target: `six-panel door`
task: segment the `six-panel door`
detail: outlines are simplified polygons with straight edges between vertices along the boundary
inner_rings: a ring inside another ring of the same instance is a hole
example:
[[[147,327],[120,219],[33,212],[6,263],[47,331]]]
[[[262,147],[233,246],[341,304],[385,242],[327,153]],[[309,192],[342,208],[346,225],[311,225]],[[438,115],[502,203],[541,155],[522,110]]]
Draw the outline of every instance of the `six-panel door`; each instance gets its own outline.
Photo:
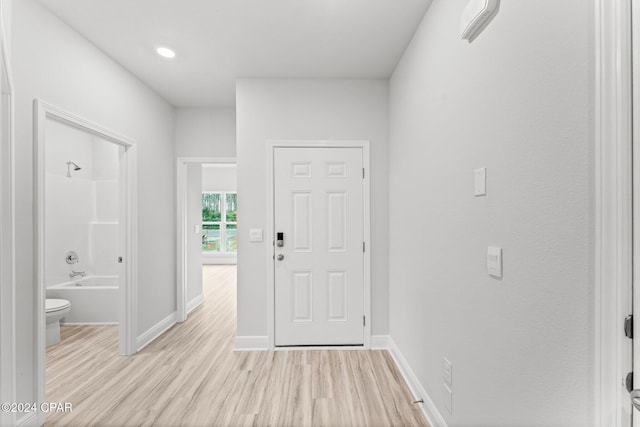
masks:
[[[363,196],[363,152],[361,148],[274,148],[274,223],[276,235],[282,233],[282,246],[275,245],[275,346],[316,345],[362,345],[364,340],[363,317],[364,313]]]

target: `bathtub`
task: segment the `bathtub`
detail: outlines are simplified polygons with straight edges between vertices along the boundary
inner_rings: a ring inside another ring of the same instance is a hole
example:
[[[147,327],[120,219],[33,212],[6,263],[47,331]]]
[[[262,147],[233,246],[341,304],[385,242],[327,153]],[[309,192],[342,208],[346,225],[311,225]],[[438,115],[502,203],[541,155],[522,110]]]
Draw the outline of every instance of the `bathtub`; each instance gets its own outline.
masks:
[[[47,287],[46,292],[46,298],[64,299],[71,302],[71,310],[59,323],[74,324],[117,324],[119,311],[119,276],[88,276],[83,278],[78,278],[62,283]]]

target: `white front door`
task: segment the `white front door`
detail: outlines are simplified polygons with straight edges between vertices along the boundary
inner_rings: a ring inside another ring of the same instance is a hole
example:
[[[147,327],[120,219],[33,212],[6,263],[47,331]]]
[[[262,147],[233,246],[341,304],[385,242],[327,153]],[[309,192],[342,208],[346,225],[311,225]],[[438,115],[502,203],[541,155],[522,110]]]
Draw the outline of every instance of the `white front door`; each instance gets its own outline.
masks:
[[[274,152],[274,226],[276,241],[274,262],[275,280],[275,346],[320,345],[362,345],[364,341],[364,225],[363,148],[291,148],[275,147]]]

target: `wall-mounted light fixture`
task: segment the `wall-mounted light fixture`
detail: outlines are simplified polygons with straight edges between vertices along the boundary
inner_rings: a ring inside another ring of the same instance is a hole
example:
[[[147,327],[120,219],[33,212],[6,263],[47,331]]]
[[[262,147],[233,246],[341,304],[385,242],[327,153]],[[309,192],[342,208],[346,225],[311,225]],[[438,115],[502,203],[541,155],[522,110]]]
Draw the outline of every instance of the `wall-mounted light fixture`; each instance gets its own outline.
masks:
[[[499,0],[470,0],[463,12],[460,21],[460,26],[461,38],[471,42],[482,32],[497,13],[499,6]]]

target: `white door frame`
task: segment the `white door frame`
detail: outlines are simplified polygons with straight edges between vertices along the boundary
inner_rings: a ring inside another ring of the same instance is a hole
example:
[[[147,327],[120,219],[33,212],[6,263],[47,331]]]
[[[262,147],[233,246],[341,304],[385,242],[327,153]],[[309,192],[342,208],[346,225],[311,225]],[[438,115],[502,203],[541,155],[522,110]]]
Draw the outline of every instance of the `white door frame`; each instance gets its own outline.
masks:
[[[633,232],[632,247],[633,256],[631,302],[628,313],[634,313],[634,325],[640,332],[640,313],[634,310],[640,306],[640,107],[640,0],[631,0],[631,22],[635,22],[635,30],[631,24],[632,69],[631,82],[633,89],[631,104],[632,124],[632,150],[633,154],[632,167],[633,182],[632,187],[632,208],[633,212],[632,225]],[[640,353],[639,348],[640,338],[634,338],[631,351],[632,365],[634,372],[634,389],[640,389]],[[631,409],[633,413],[632,419],[634,426],[640,426],[640,420],[639,411]]]
[[[188,236],[187,211],[187,168],[189,165],[204,164],[236,164],[236,158],[230,157],[178,157],[176,167],[176,205],[177,209],[176,222],[177,237],[176,288],[176,299],[177,303],[176,318],[177,322],[184,322],[187,318],[187,300],[186,296],[187,278],[187,240]]]
[[[595,302],[594,407],[595,425],[617,427],[628,426],[630,419],[630,404],[627,392],[623,385],[623,379],[631,368],[631,341],[623,335],[623,319],[630,313],[632,282],[632,149],[632,128],[631,19],[630,0],[595,0],[595,181],[595,283],[594,296]],[[635,330],[640,331],[640,316],[636,316]]]
[[[275,349],[275,294],[274,245],[275,240],[274,207],[275,184],[274,179],[274,157],[276,148],[361,148],[363,152],[363,163],[366,173],[363,181],[364,219],[363,225],[365,246],[364,261],[364,313],[366,320],[364,332],[364,346],[353,348],[371,349],[371,344],[371,240],[370,219],[371,215],[370,200],[370,158],[369,141],[312,140],[268,140],[267,145],[267,221],[265,241],[272,241],[271,249],[266,251],[268,295],[268,343],[269,349]]]
[[[14,188],[15,184],[14,175],[15,166],[14,161],[14,93],[10,59],[5,31],[3,6],[5,2],[0,2],[0,91],[1,95],[0,108],[0,191],[1,195],[0,216],[0,367],[0,402],[16,402],[16,364],[15,307],[15,271],[14,264],[15,242],[15,216],[14,212],[15,200]],[[0,425],[15,425],[16,418],[14,413],[0,411]]]
[[[45,258],[44,248],[45,212],[45,189],[46,167],[45,160],[46,126],[47,120],[52,120],[85,132],[93,134],[103,139],[114,143],[124,148],[124,153],[121,157],[120,168],[120,201],[121,219],[124,223],[119,225],[123,234],[121,253],[124,259],[124,277],[120,278],[119,350],[121,355],[133,355],[137,350],[137,193],[137,150],[135,140],[122,135],[46,102],[36,99],[34,105],[34,176],[35,190],[34,199],[36,204],[34,214],[36,279],[34,292],[35,298],[34,304],[35,324],[37,329],[35,379],[37,392],[38,406],[45,402],[46,319],[44,306],[45,294],[44,272]],[[44,422],[46,414],[39,411],[39,422]]]

